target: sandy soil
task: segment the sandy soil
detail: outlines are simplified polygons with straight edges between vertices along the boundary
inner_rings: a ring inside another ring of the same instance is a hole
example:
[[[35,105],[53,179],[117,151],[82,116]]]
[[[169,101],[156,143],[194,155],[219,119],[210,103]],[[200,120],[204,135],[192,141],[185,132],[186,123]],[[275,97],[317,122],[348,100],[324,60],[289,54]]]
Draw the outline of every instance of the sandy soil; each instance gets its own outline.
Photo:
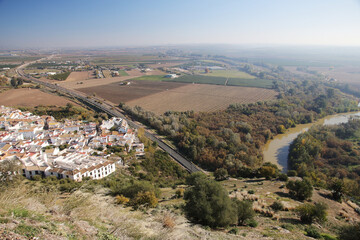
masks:
[[[80,72],[71,72],[71,73],[65,81],[68,82],[75,81],[79,81],[91,79],[94,79],[93,71],[84,71]]]
[[[0,105],[11,106],[19,106],[32,107],[40,105],[49,106],[49,105],[64,106],[68,103],[74,103],[61,97],[43,92],[37,89],[23,88],[21,89],[14,89],[6,91],[0,94]]]

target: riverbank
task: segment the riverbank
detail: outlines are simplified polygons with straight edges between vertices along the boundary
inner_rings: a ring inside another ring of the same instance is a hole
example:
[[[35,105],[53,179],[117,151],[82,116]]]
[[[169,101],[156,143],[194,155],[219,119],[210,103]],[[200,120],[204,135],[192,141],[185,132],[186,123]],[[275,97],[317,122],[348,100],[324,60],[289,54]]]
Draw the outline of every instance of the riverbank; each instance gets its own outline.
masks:
[[[264,154],[264,162],[270,162],[278,166],[283,172],[287,172],[288,168],[288,161],[287,163],[289,150],[290,145],[297,136],[302,133],[307,131],[311,127],[318,124],[325,125],[333,125],[337,124],[346,123],[353,116],[360,117],[360,112],[350,112],[348,113],[342,113],[328,116],[317,121],[312,123],[306,124],[297,125],[295,128],[291,128],[286,131],[286,133],[275,136],[272,140],[268,141],[264,147],[263,156]]]

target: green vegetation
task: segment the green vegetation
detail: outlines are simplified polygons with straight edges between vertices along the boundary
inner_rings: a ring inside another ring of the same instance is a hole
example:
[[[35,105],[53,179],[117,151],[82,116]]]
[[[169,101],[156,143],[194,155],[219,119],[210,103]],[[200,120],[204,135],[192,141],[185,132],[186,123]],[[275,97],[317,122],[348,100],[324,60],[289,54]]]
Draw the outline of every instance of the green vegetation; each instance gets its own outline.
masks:
[[[273,82],[269,80],[250,78],[246,79],[242,78],[232,78],[222,77],[203,75],[184,75],[178,78],[166,80],[164,81],[177,82],[192,83],[205,84],[224,85],[235,86],[250,87],[269,88],[273,88]]]
[[[129,76],[129,74],[124,70],[119,70],[118,73],[119,71],[119,76]]]
[[[4,68],[11,68],[9,69],[14,68],[20,65],[14,64],[0,64],[0,70],[2,70]]]
[[[360,120],[351,120],[347,123],[335,126],[316,126],[312,128],[307,132],[298,136],[290,146],[289,157],[289,164],[290,168],[296,171],[298,176],[307,176],[315,185],[329,188],[332,192],[332,196],[336,201],[340,201],[344,193],[351,196],[360,197],[359,185],[360,177],[360,163],[359,159],[360,153],[359,151],[360,147],[359,143],[360,135]]]
[[[49,76],[49,78],[55,80],[62,81],[66,80],[68,76],[69,76],[71,72],[62,72],[64,73],[60,73],[53,75]]]
[[[286,186],[289,190],[289,194],[298,200],[303,201],[308,199],[311,198],[313,190],[313,188],[311,184],[307,179],[303,180],[289,181],[286,185]]]
[[[36,115],[48,115],[52,116],[58,120],[64,119],[64,118],[81,120],[94,121],[101,118],[103,119],[107,119],[107,115],[102,113],[97,114],[82,107],[73,105],[74,104],[68,103],[67,105],[62,107],[54,106],[42,106],[40,105],[33,108],[23,107],[18,108],[23,111],[29,111]]]
[[[305,203],[296,208],[296,211],[298,214],[302,223],[311,224],[315,221],[321,223],[326,221],[327,214],[326,210],[328,208],[326,204],[322,203],[317,203],[313,204]]]
[[[339,239],[342,240],[350,240],[359,239],[360,233],[360,223],[357,223],[353,225],[346,225],[341,227],[339,233]]]
[[[252,202],[244,200],[245,201],[241,201],[237,199],[232,200],[234,201],[237,214],[238,224],[239,225],[243,225],[246,223],[250,223],[251,227],[257,227],[254,225],[258,225],[253,221],[252,221],[255,215],[255,213],[252,207]]]
[[[164,75],[146,75],[139,77],[132,79],[133,80],[139,80],[154,81],[163,81],[167,78],[164,78]]]
[[[235,70],[210,70],[210,72],[205,74],[206,76],[223,77],[229,78],[246,79],[254,79],[255,77],[247,73],[241,71]]]
[[[219,181],[226,180],[228,177],[229,179],[229,176],[227,170],[223,168],[218,168],[220,169],[215,170],[214,174],[215,180]]]
[[[227,191],[218,183],[211,180],[207,179],[205,175],[199,174],[195,174],[197,175],[192,175],[188,182],[192,185],[191,188],[187,189],[185,193],[184,198],[186,202],[184,209],[188,217],[194,221],[214,228],[219,227],[225,227],[236,222],[236,215],[233,213],[235,212],[234,205],[228,195]]]

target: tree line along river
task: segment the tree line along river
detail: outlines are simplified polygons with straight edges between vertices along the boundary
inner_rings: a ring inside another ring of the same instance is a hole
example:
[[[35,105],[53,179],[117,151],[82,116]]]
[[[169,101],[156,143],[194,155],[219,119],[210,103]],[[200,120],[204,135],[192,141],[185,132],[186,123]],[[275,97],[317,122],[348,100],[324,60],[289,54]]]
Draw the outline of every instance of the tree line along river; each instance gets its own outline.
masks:
[[[288,168],[288,157],[289,149],[290,145],[297,136],[302,133],[307,131],[310,127],[317,124],[326,125],[334,125],[348,122],[350,118],[356,117],[360,117],[360,112],[352,112],[350,113],[345,113],[333,115],[328,116],[317,121],[313,123],[297,125],[295,128],[288,129],[286,133],[275,136],[272,140],[268,141],[264,148],[263,155],[264,153],[264,162],[270,162],[276,164],[283,172],[287,172]]]

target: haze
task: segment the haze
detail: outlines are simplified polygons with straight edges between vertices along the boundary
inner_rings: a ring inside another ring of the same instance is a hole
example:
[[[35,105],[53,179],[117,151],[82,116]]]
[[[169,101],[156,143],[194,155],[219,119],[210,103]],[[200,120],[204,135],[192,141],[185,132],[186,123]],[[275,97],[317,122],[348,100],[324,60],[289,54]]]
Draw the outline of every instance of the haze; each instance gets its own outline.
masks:
[[[327,45],[360,46],[360,1],[351,0],[341,1],[337,0],[297,1],[277,0],[273,1],[263,0],[250,1],[236,0],[203,0],[195,1],[191,0],[173,1],[164,0],[150,1],[141,0],[129,1],[101,0],[53,1],[0,0],[0,25],[1,33],[0,48],[77,47],[124,46],[203,43],[212,44],[248,44],[303,45]]]

